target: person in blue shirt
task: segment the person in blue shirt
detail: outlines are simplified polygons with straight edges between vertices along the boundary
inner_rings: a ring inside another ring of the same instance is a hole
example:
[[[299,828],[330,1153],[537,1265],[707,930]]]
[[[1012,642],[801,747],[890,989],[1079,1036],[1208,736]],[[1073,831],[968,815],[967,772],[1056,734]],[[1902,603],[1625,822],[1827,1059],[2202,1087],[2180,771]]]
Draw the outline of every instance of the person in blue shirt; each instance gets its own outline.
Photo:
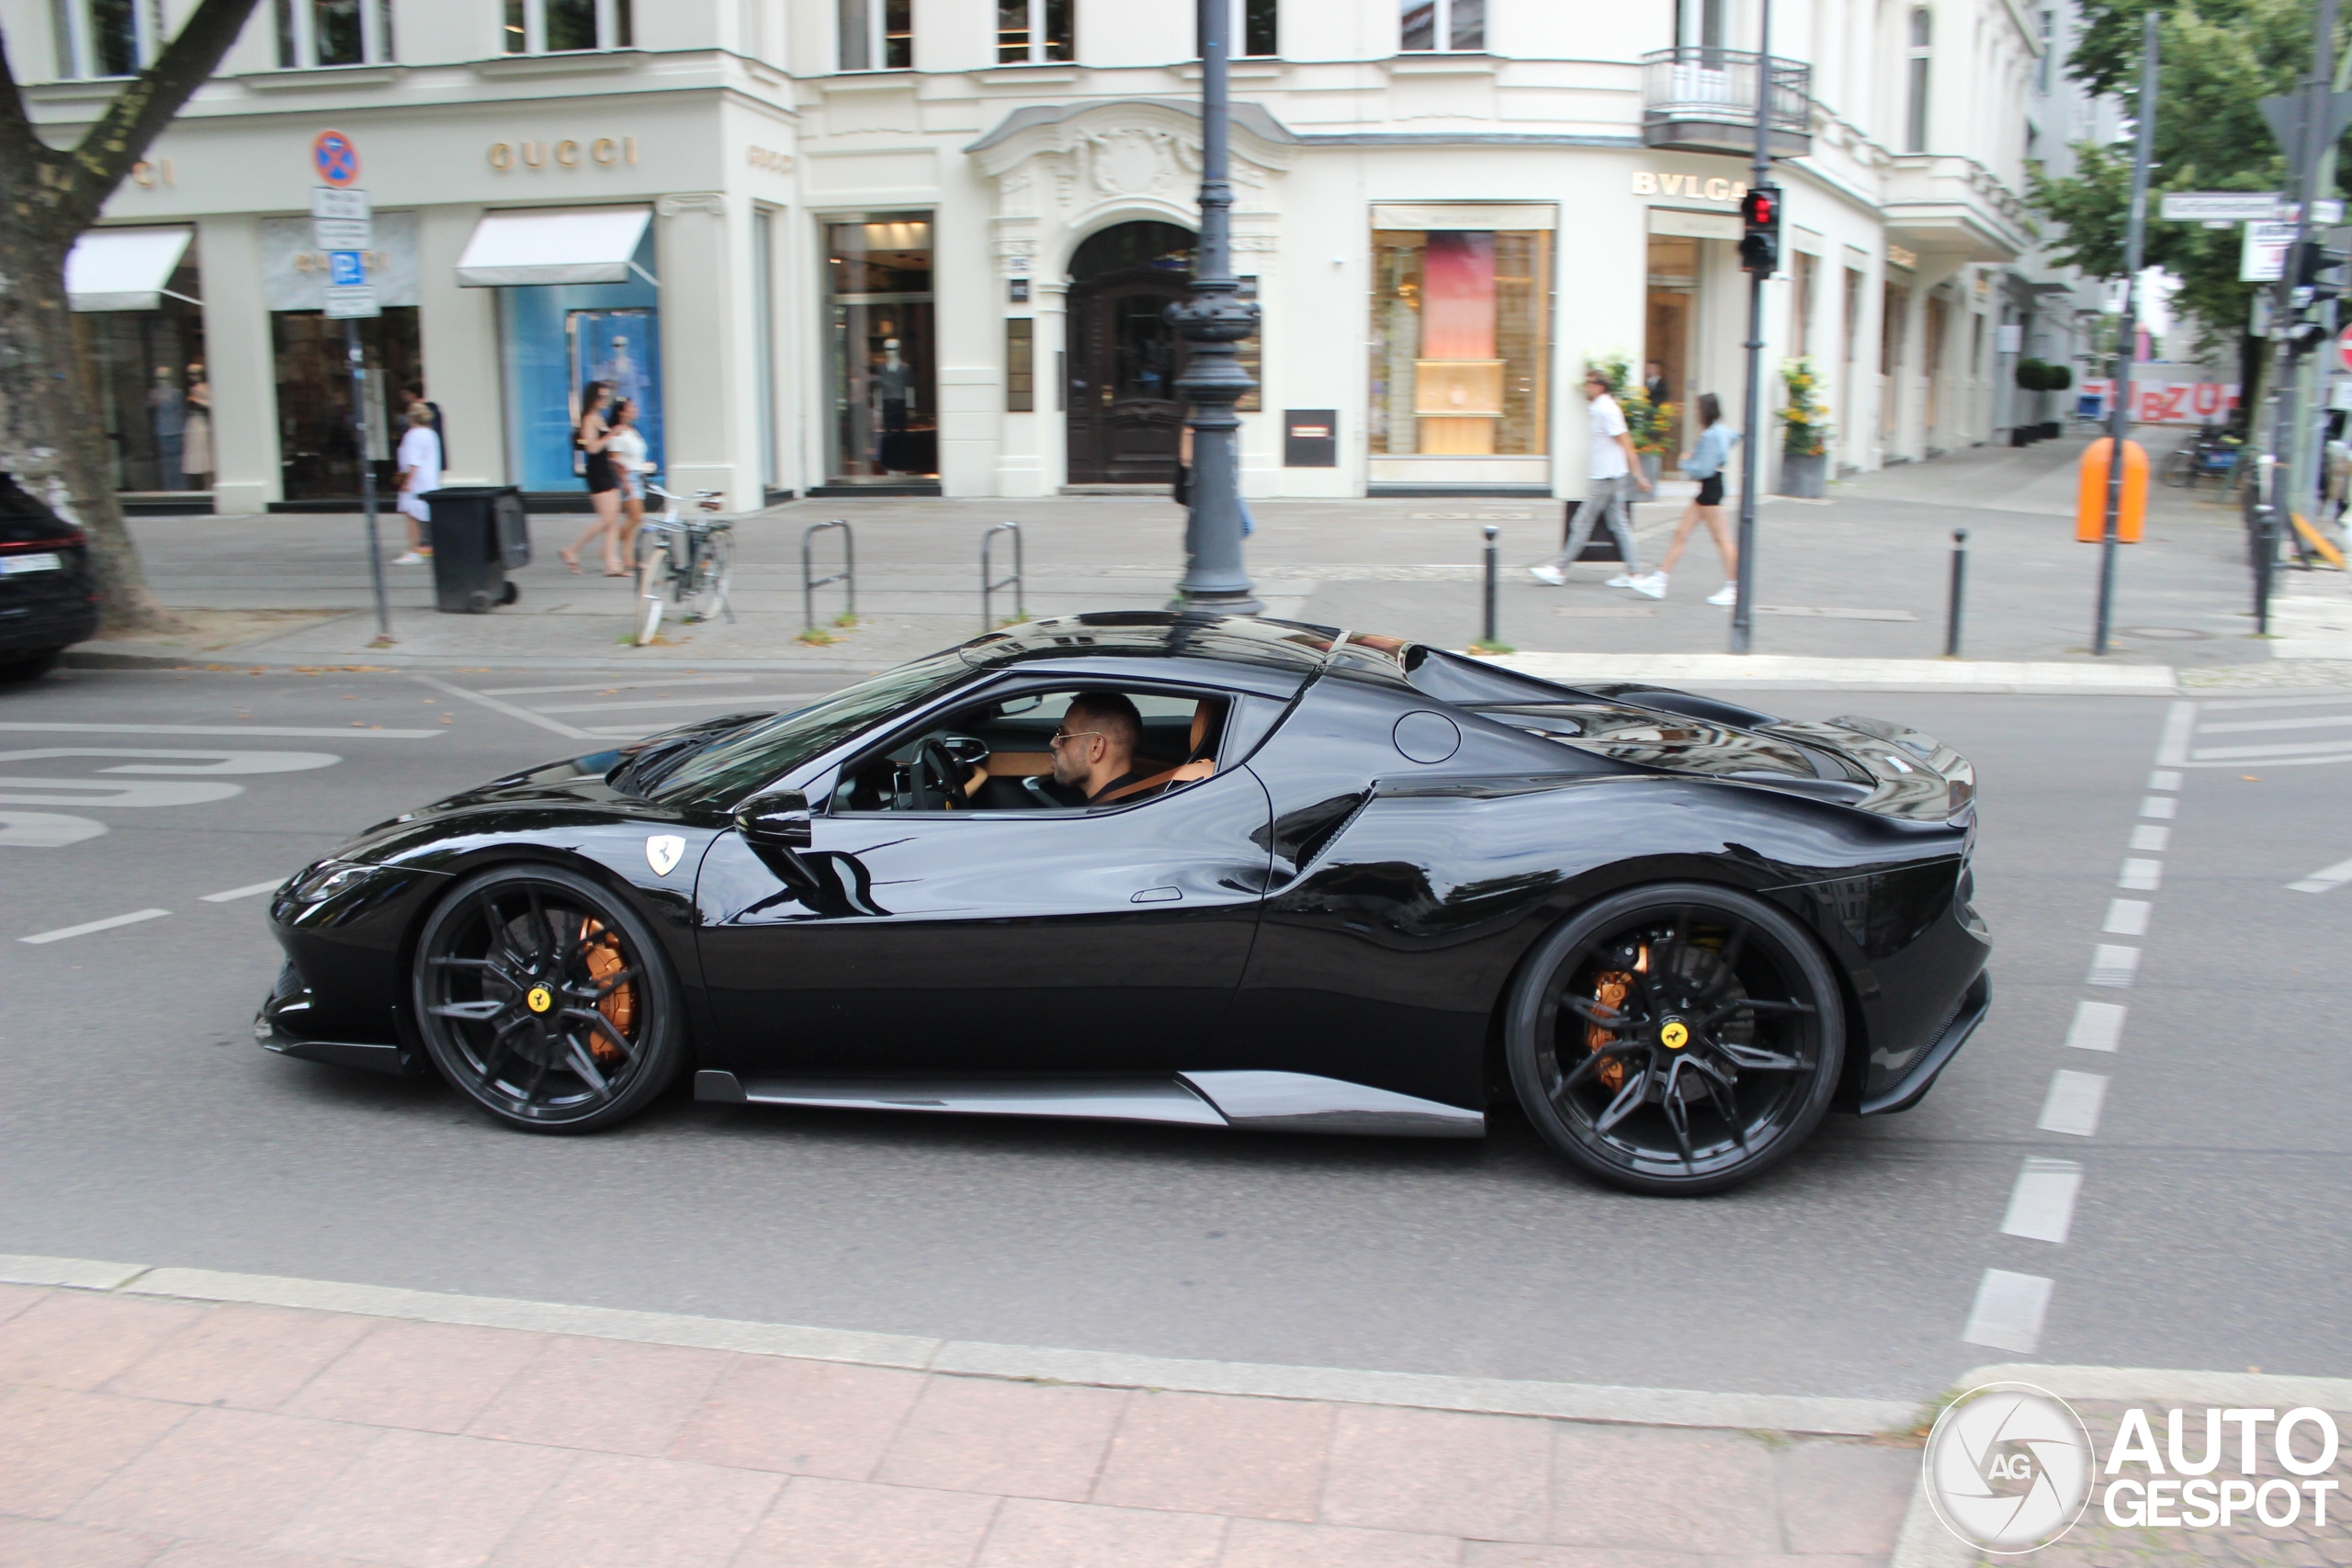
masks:
[[[1711,604],[1729,606],[1736,602],[1737,551],[1726,523],[1724,509],[1724,474],[1733,445],[1742,437],[1724,423],[1719,398],[1713,393],[1702,393],[1695,401],[1702,428],[1691,452],[1681,458],[1680,472],[1700,481],[1698,492],[1682,516],[1658,570],[1635,585],[1652,597],[1663,597],[1672,570],[1681,557],[1696,523],[1704,521],[1724,562],[1724,585],[1705,601]]]

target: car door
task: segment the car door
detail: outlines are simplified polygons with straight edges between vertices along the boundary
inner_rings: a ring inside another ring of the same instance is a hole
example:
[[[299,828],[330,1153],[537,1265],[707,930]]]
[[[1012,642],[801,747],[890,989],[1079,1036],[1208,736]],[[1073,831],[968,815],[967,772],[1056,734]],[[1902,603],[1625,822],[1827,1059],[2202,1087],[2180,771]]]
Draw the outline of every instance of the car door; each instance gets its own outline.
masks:
[[[1103,1072],[1171,1070],[1223,1021],[1248,960],[1270,867],[1270,801],[1254,774],[1238,766],[1164,795],[1113,809],[914,812],[821,810],[811,821],[808,845],[790,857],[729,833],[712,848],[699,877],[700,953],[722,1051],[739,1070]]]

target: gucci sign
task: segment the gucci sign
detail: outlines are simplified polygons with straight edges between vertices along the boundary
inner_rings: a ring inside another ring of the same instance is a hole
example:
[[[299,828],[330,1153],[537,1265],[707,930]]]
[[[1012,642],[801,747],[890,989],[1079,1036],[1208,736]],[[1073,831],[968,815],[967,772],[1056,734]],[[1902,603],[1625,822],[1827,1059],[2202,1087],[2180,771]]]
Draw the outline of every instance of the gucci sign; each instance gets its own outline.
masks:
[[[635,137],[602,137],[585,141],[572,139],[492,143],[488,152],[488,162],[492,168],[503,173],[519,166],[535,171],[552,164],[560,168],[574,168],[585,162],[604,166],[634,165],[639,162],[639,144]]]

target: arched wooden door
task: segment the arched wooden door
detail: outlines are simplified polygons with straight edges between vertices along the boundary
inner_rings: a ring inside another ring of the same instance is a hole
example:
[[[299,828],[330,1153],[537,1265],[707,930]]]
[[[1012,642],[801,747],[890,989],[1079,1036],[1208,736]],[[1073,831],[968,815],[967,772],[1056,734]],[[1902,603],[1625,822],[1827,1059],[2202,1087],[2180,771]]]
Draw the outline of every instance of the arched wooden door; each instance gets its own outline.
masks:
[[[1184,363],[1183,343],[1165,320],[1166,308],[1189,297],[1193,234],[1181,226],[1136,220],[1091,235],[1073,258],[1069,296],[1066,412],[1069,483],[1169,483],[1174,479],[1184,408],[1173,387]]]

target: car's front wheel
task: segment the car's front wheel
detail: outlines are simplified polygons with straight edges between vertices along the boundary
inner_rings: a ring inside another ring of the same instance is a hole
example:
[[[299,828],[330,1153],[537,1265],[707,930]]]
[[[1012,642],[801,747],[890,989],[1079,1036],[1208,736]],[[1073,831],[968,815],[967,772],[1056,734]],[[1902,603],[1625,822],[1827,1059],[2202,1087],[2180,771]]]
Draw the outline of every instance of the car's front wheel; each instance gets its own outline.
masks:
[[[433,1060],[449,1081],[504,1123],[534,1131],[572,1133],[608,1127],[643,1109],[674,1077],[685,1050],[684,1020],[675,979],[652,933],[634,910],[589,878],[555,866],[499,867],[462,881],[434,910],[419,937],[413,972],[418,1026]]]
[[[1837,1085],[1844,1047],[1843,1004],[1828,962],[1798,923],[1768,903],[1737,891],[1699,883],[1637,887],[1602,899],[1556,929],[1534,952],[1515,985],[1506,1011],[1505,1054],[1523,1110],[1550,1144],[1585,1171],[1621,1188],[1654,1195],[1691,1195],[1720,1190],[1752,1179],[1787,1156],[1819,1123]]]

